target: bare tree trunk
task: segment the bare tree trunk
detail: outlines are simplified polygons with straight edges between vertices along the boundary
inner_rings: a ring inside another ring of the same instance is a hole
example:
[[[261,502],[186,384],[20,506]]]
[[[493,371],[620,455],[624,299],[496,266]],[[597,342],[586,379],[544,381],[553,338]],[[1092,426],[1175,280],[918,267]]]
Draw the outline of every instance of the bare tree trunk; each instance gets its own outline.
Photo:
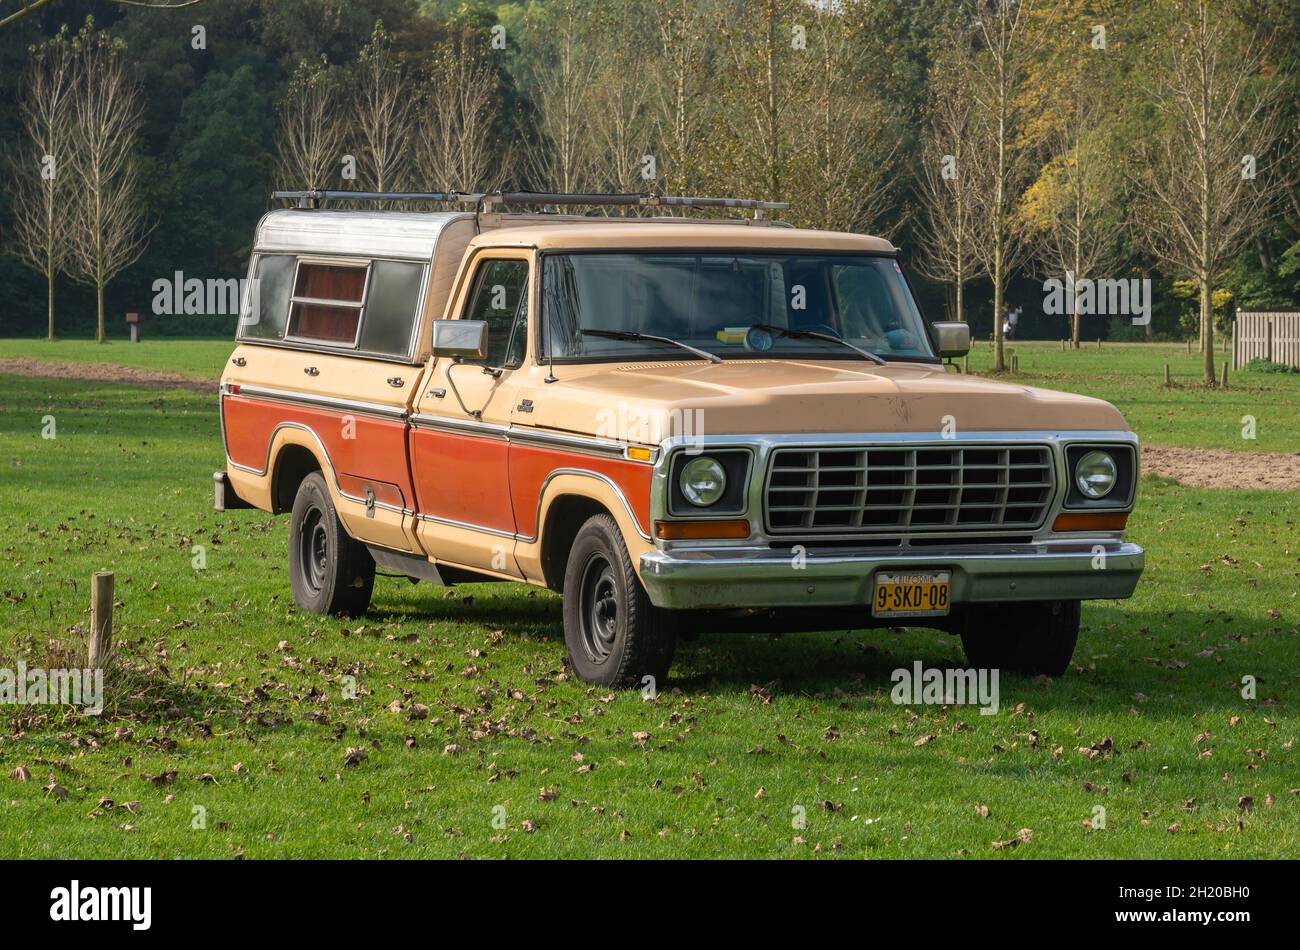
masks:
[[[74,206],[76,210],[69,238],[71,274],[75,279],[97,288],[97,342],[106,342],[104,294],[108,281],[143,254],[149,230],[137,198],[138,168],[135,156],[136,140],[143,117],[139,86],[128,77],[121,47],[107,32],[94,33],[88,25],[77,39],[77,66],[73,97],[75,120],[72,133],[77,189]]]

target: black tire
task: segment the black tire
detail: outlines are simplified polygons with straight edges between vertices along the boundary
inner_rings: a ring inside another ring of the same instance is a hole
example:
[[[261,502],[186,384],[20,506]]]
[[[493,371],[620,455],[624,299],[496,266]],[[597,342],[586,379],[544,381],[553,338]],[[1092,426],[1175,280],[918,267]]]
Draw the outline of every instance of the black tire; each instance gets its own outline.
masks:
[[[1068,669],[1076,646],[1081,618],[1080,601],[1074,600],[984,606],[972,605],[966,608],[959,629],[964,650],[971,666],[975,668],[995,668],[1030,675],[1062,676]]]
[[[340,522],[321,473],[313,472],[305,477],[299,486],[292,510],[289,543],[290,578],[295,601],[302,610],[314,613],[357,616],[363,615],[369,606],[375,578],[375,563],[366,547],[349,536]]]
[[[673,615],[653,605],[635,573],[616,521],[604,512],[590,517],[579,531],[569,552],[563,587],[563,611],[566,646],[575,672],[584,682],[605,686],[642,686],[645,676],[653,677],[656,691],[664,687],[675,648],[676,635]]]

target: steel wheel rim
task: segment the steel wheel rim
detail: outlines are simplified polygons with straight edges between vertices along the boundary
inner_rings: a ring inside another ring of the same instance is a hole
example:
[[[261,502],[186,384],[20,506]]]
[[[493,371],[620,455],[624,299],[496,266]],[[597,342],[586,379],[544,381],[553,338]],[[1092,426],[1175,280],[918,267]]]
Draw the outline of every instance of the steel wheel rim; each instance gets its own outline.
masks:
[[[300,558],[302,578],[309,588],[317,592],[324,589],[328,556],[328,538],[322,513],[319,508],[311,507],[304,517],[300,540]]]
[[[580,596],[583,642],[584,649],[589,659],[596,664],[604,663],[613,651],[618,629],[618,590],[612,566],[606,558],[597,554],[589,559],[584,570]]]

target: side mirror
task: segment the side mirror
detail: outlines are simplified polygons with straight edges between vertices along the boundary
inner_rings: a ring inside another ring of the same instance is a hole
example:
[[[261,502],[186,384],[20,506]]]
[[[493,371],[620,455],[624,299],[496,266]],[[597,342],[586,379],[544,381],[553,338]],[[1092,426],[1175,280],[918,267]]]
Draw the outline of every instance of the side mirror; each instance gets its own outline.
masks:
[[[940,358],[954,358],[966,355],[971,347],[971,336],[969,324],[964,322],[936,322],[931,325],[934,331],[938,346]]]
[[[487,356],[488,338],[488,324],[484,321],[457,320],[434,320],[432,326],[432,353],[434,357],[477,359]]]

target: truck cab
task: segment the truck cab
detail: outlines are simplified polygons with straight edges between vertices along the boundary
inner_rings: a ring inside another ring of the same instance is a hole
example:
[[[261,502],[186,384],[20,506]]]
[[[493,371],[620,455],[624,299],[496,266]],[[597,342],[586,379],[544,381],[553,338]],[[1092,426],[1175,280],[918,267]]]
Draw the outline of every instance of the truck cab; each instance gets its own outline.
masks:
[[[269,212],[258,225],[236,347],[221,381],[221,421],[228,465],[216,474],[218,505],[290,514],[289,563],[295,599],[302,610],[359,615],[371,602],[376,567],[436,583],[516,581],[560,591],[570,663],[584,681],[609,685],[664,681],[678,640],[710,630],[930,626],[960,634],[972,663],[1059,676],[1074,653],[1082,599],[1129,597],[1143,568],[1143,552],[1123,536],[1137,485],[1137,438],[1104,401],[961,375],[943,361],[969,348],[969,328],[923,319],[892,244],[877,237],[789,228],[756,219],[632,218],[501,212],[479,209],[424,212],[291,208]]]

